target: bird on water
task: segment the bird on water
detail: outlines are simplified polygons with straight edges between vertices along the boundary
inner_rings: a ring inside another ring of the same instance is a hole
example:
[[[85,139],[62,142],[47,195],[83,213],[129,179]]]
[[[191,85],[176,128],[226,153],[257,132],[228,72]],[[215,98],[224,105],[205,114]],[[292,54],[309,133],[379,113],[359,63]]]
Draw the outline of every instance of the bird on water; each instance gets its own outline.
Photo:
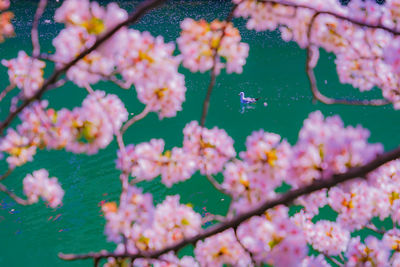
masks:
[[[244,92],[240,92],[239,94],[240,96],[240,102],[243,103],[254,103],[260,98],[257,98],[245,97]]]

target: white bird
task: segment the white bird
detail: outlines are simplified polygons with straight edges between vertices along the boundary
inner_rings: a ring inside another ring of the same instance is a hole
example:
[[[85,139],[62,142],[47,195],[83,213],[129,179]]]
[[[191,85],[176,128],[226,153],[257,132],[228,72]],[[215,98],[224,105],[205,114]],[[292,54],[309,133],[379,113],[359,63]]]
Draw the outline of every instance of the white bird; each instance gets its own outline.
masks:
[[[240,92],[239,95],[240,95],[240,99],[241,103],[252,103],[256,102],[259,98],[257,98],[245,97],[244,92]]]

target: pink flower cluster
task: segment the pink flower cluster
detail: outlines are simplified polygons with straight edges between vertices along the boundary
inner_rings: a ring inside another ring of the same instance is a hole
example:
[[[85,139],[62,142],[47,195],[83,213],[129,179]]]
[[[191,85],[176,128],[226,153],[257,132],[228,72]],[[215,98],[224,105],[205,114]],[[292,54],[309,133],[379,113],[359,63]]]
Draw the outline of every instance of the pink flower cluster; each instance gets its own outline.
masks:
[[[299,138],[297,143],[293,148],[293,158],[290,169],[288,182],[294,186],[302,186],[311,182],[317,179],[322,179],[336,173],[342,173],[352,167],[358,166],[367,162],[383,151],[382,144],[369,144],[367,140],[369,136],[369,131],[360,126],[354,127],[349,126],[345,128],[339,116],[328,117],[325,120],[321,112],[317,111],[310,114],[308,118],[304,121],[304,125],[299,134]]]
[[[48,176],[48,171],[44,169],[39,169],[41,170],[34,171],[32,175],[28,174],[23,181],[23,189],[26,196],[27,196],[30,203],[34,203],[38,202],[40,196],[47,202],[50,207],[54,208],[62,204],[62,199],[64,195],[64,192],[60,185],[56,177],[50,178]]]
[[[42,85],[44,80],[43,77],[43,69],[45,66],[44,62],[30,57],[23,51],[19,51],[17,58],[9,60],[2,60],[1,63],[8,68],[8,72],[10,83],[20,88],[23,92],[23,97],[28,98],[32,97]]]
[[[256,204],[263,200],[276,197],[275,188],[281,185],[287,174],[291,152],[290,145],[277,134],[268,133],[261,130],[253,133],[246,139],[246,151],[240,152],[240,156],[244,161],[237,160],[226,164],[224,172],[224,181],[222,186],[232,194],[238,202],[234,205],[238,211],[246,209],[247,206]]]
[[[115,95],[111,94],[107,95],[102,91],[95,91],[94,95],[89,95],[83,102],[81,107],[76,107],[71,111],[67,109],[62,109],[58,111],[51,109],[46,109],[48,104],[47,101],[37,102],[30,107],[25,109],[20,116],[22,123],[17,126],[17,131],[9,129],[6,136],[0,140],[0,152],[5,152],[9,154],[7,161],[10,168],[14,168],[32,160],[37,148],[59,149],[64,148],[75,153],[82,153],[93,154],[106,147],[112,141],[115,130],[119,130],[123,122],[127,120],[128,114],[121,100]]]
[[[196,165],[194,159],[191,154],[187,153],[181,148],[174,147],[172,150],[168,150],[163,153],[164,147],[164,141],[161,139],[153,139],[147,143],[141,143],[135,146],[131,144],[126,147],[126,158],[119,150],[118,153],[117,168],[123,170],[127,171],[138,180],[151,180],[160,175],[161,175],[161,182],[168,187],[170,187],[175,183],[189,179],[196,170]]]
[[[256,262],[264,262],[278,267],[291,266],[296,266],[301,263],[301,262],[307,254],[308,249],[304,233],[288,216],[288,208],[283,206],[278,206],[275,208],[267,211],[264,217],[253,217],[246,222],[241,224],[237,230],[238,237],[244,247],[253,254],[253,257]]]
[[[394,104],[395,109],[400,108],[399,86],[400,82],[399,63],[398,56],[399,42],[388,31],[372,28],[362,28],[358,25],[329,14],[318,13],[314,10],[330,12],[337,15],[373,25],[378,24],[396,30],[400,29],[400,12],[396,11],[400,6],[399,0],[385,1],[385,4],[378,4],[374,1],[352,0],[346,7],[336,0],[320,0],[316,1],[294,0],[286,1],[288,5],[284,5],[253,0],[233,0],[238,6],[234,13],[238,17],[248,18],[247,27],[259,31],[280,29],[284,40],[297,42],[302,49],[308,46],[322,47],[329,52],[333,52],[336,56],[337,72],[342,83],[349,83],[362,91],[369,90],[376,86],[382,89],[383,96]],[[314,64],[318,61],[319,53],[314,53]],[[289,5],[299,5],[304,7],[295,8]],[[313,50],[317,52],[318,48]]]
[[[216,127],[209,129],[199,126],[197,121],[193,121],[187,124],[183,130],[184,135],[183,146],[184,151],[192,155],[195,159],[197,168],[199,169],[201,174],[208,175],[215,174],[222,171],[224,164],[237,155],[233,146],[233,139],[227,135],[225,131]]]
[[[115,35],[103,44],[97,50],[92,52],[81,60],[67,72],[67,77],[79,86],[83,87],[111,77],[120,74],[123,79],[119,84],[126,88],[134,85],[139,100],[146,105],[149,111],[157,112],[160,119],[175,116],[182,108],[182,104],[185,100],[186,87],[183,75],[178,73],[178,67],[180,63],[180,58],[173,55],[175,47],[173,43],[165,43],[162,37],[155,38],[148,33],[122,27]],[[67,27],[53,40],[53,44],[56,48],[56,52],[53,57],[59,67],[72,60],[85,49],[92,46],[97,38],[127,18],[127,14],[125,10],[118,7],[117,3],[110,3],[106,9],[102,7],[96,2],[68,0],[57,10],[55,17],[56,21],[65,23]]]
[[[0,15],[0,42],[3,42],[5,39],[5,37],[12,37],[14,34],[14,28],[12,24],[11,23],[12,18],[13,20],[14,15],[12,12],[8,11],[3,11],[7,9],[8,9],[10,5],[10,1],[8,0],[0,0],[0,10],[2,11]]]
[[[102,209],[107,220],[105,232],[109,240],[118,243],[122,243],[124,237],[127,250],[132,253],[149,250],[156,250],[188,238],[197,234],[201,228],[201,216],[193,211],[191,207],[179,203],[179,196],[169,196],[160,204],[154,207],[150,193],[143,194],[141,190],[135,187],[131,186],[121,196],[121,201],[118,208],[115,202],[110,202],[103,205]],[[116,250],[120,250],[122,244]]]
[[[204,72],[211,69],[214,64],[214,56],[217,72],[219,73],[220,69],[226,67],[227,73],[242,73],[243,68],[249,51],[249,46],[245,43],[241,42],[241,37],[239,31],[233,27],[232,23],[221,22],[217,20],[209,23],[204,20],[196,21],[187,17],[181,24],[182,31],[181,35],[177,40],[178,45],[183,57],[183,66],[189,69],[193,72],[199,71]],[[220,62],[223,57],[226,63]]]
[[[147,32],[140,33],[139,31],[130,29],[126,35],[126,47],[120,51],[117,61],[117,69],[121,74],[125,82],[125,86],[129,87],[133,84],[135,86],[137,94],[139,100],[148,107],[150,111],[157,112],[160,118],[176,116],[177,111],[181,110],[182,103],[185,101],[185,94],[186,90],[184,76],[177,71],[180,63],[180,57],[172,56],[175,48],[174,43],[165,43],[161,35],[155,38]]]

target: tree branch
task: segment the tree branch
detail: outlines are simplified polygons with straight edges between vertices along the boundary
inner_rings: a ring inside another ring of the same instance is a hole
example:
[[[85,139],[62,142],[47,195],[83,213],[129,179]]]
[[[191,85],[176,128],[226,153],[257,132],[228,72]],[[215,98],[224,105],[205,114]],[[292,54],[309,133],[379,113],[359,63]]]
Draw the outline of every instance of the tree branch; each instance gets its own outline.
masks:
[[[389,32],[395,35],[400,35],[400,32],[392,28],[387,27],[379,23],[374,24],[368,23],[364,21],[351,18],[344,16],[328,10],[319,10],[316,8],[307,5],[301,4],[296,4],[288,1],[282,0],[256,0],[259,2],[266,3],[277,4],[289,7],[300,8],[308,9],[317,12],[321,14],[325,14],[333,16],[339,19],[345,20],[362,27],[366,27],[376,29],[381,29]]]
[[[15,117],[25,108],[31,103],[36,100],[40,99],[44,93],[48,90],[50,86],[57,82],[57,80],[61,75],[67,71],[73,66],[80,60],[90,53],[98,48],[102,44],[110,38],[119,30],[123,27],[131,24],[137,21],[148,11],[156,7],[166,0],[146,0],[139,5],[134,12],[130,14],[128,18],[124,21],[120,23],[102,36],[98,38],[96,42],[89,48],[80,53],[77,57],[62,67],[55,70],[51,76],[46,80],[42,86],[33,96],[29,98],[24,100],[24,102],[13,111],[9,115],[0,125],[0,135],[2,134],[5,128],[9,126]]]
[[[225,32],[226,28],[233,18],[234,12],[236,9],[238,5],[236,3],[232,8],[227,17],[225,21],[227,23],[223,26],[222,30],[222,34],[217,46],[216,47],[213,51],[213,65],[211,69],[211,73],[210,82],[207,91],[206,96],[203,103],[202,113],[200,121],[200,125],[204,128],[206,118],[208,111],[210,100],[211,94],[216,81],[217,71],[216,67],[217,63],[218,54],[217,52],[221,45],[222,41],[225,36]]]
[[[5,173],[1,176],[0,177],[0,181],[4,180],[6,178],[12,173],[13,169],[8,169],[6,173]]]
[[[22,205],[28,205],[33,204],[30,201],[23,199],[19,197],[14,193],[7,188],[4,184],[0,183],[0,191],[1,191],[5,193],[11,198],[19,204]]]
[[[348,105],[371,106],[378,106],[387,105],[391,103],[385,99],[361,100],[340,99],[330,98],[324,95],[320,92],[318,88],[317,83],[314,72],[314,69],[317,64],[318,60],[314,62],[313,57],[313,48],[319,49],[313,46],[311,39],[312,29],[316,19],[321,14],[324,12],[317,11],[310,20],[307,31],[308,47],[307,45],[306,52],[307,56],[306,63],[306,72],[309,80],[310,86],[314,99],[326,104],[341,104]]]
[[[121,132],[122,136],[128,128],[135,123],[140,120],[147,116],[147,115],[150,111],[150,110],[149,106],[146,106],[144,110],[139,114],[135,116],[130,119],[122,126]]]
[[[214,187],[220,192],[226,195],[231,196],[231,195],[228,191],[224,189],[220,183],[218,183],[218,181],[211,175],[206,175],[207,178]]]
[[[32,55],[33,58],[37,58],[40,54],[40,46],[38,33],[38,29],[39,21],[43,14],[47,4],[47,0],[40,0],[38,7],[35,14],[31,32],[32,44],[33,48]]]
[[[242,223],[252,217],[261,215],[267,210],[276,206],[290,203],[298,197],[326,188],[330,188],[344,182],[360,177],[364,177],[370,172],[376,169],[387,162],[400,158],[400,147],[399,147],[391,151],[379,155],[373,160],[362,166],[349,169],[347,172],[340,174],[336,174],[322,180],[317,180],[307,186],[293,190],[275,199],[264,202],[244,213],[242,213],[232,219],[213,226],[202,231],[197,235],[160,250],[145,253],[145,252],[134,254],[118,254],[111,252],[102,251],[98,253],[78,254],[67,254],[59,253],[59,258],[66,260],[74,260],[92,258],[121,257],[128,257],[132,259],[141,258],[156,258],[168,252],[172,251],[176,252],[187,245],[191,244],[195,245],[197,241],[198,241],[224,231],[231,228],[235,229]]]
[[[314,99],[315,99],[325,104],[341,104],[348,105],[371,106],[381,106],[390,104],[390,102],[385,99],[360,100],[340,99],[336,99],[328,97],[324,95],[320,92],[318,88],[317,83],[314,72],[314,67],[310,63],[312,56],[312,51],[309,45],[306,50],[307,51],[306,70],[310,85],[311,89]]]
[[[12,90],[16,87],[15,84],[11,84],[7,86],[0,94],[0,103],[6,95]]]

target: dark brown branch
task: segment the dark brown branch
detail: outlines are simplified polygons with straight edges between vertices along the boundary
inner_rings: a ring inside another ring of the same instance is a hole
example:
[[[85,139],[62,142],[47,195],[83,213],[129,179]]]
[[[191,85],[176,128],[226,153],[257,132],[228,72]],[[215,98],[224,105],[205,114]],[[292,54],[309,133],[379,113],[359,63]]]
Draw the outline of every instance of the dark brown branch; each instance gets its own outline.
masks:
[[[381,29],[389,32],[395,35],[400,35],[400,32],[392,28],[387,27],[379,23],[375,24],[368,23],[361,20],[359,20],[347,17],[328,10],[319,10],[313,7],[306,5],[300,4],[296,4],[288,1],[282,0],[256,0],[259,2],[266,3],[277,4],[290,7],[308,9],[317,12],[321,14],[325,14],[333,16],[339,19],[345,20],[362,27],[366,27],[376,29]]]
[[[37,58],[40,54],[40,45],[39,40],[38,29],[39,21],[43,14],[47,4],[47,0],[40,0],[38,7],[35,14],[31,32],[32,44],[33,48],[32,55],[33,58]]]
[[[0,183],[0,191],[1,191],[5,193],[11,198],[19,204],[22,205],[28,205],[33,204],[27,200],[23,199],[19,197],[14,193],[7,188],[4,184]]]
[[[123,27],[131,24],[137,21],[148,11],[156,7],[162,3],[167,0],[148,0],[143,2],[138,6],[134,12],[130,14],[128,18],[124,21],[120,23],[102,36],[98,38],[96,42],[89,48],[85,50],[81,53],[74,59],[65,65],[61,68],[55,70],[51,76],[46,80],[42,86],[32,97],[27,99],[19,106],[12,112],[9,115],[0,125],[0,134],[2,134],[5,128],[9,126],[15,117],[25,108],[31,103],[36,100],[40,99],[44,93],[48,90],[50,86],[57,82],[57,80],[61,75],[67,71],[73,66],[80,60],[98,48],[102,44],[110,38],[119,30]]]
[[[4,180],[6,178],[12,173],[13,169],[8,169],[6,173],[5,173],[0,177],[0,181]]]
[[[121,257],[128,257],[132,259],[141,258],[157,258],[162,255],[171,251],[177,252],[182,248],[190,244],[195,245],[197,241],[198,241],[224,231],[231,228],[235,229],[243,222],[254,216],[260,216],[267,210],[276,206],[290,203],[299,197],[326,188],[330,188],[344,182],[360,177],[364,177],[370,172],[376,169],[387,162],[400,158],[400,147],[382,154],[378,156],[373,160],[362,166],[349,169],[346,173],[333,175],[326,179],[322,180],[317,180],[307,186],[293,190],[273,200],[267,201],[244,213],[240,214],[232,219],[206,229],[197,235],[186,239],[176,244],[157,251],[144,253],[132,254],[116,254],[112,252],[107,252],[103,251],[99,253],[77,254],[67,254],[59,253],[59,258],[66,260],[74,260],[92,258]]]
[[[218,54],[217,52],[225,36],[225,32],[226,28],[233,18],[234,12],[236,9],[238,5],[234,5],[228,15],[225,21],[225,25],[223,26],[222,31],[221,37],[215,49],[213,49],[213,65],[211,69],[211,73],[210,82],[207,91],[206,96],[203,103],[202,113],[200,121],[200,126],[204,127],[209,107],[210,100],[212,91],[216,81],[217,71],[217,62]]]

